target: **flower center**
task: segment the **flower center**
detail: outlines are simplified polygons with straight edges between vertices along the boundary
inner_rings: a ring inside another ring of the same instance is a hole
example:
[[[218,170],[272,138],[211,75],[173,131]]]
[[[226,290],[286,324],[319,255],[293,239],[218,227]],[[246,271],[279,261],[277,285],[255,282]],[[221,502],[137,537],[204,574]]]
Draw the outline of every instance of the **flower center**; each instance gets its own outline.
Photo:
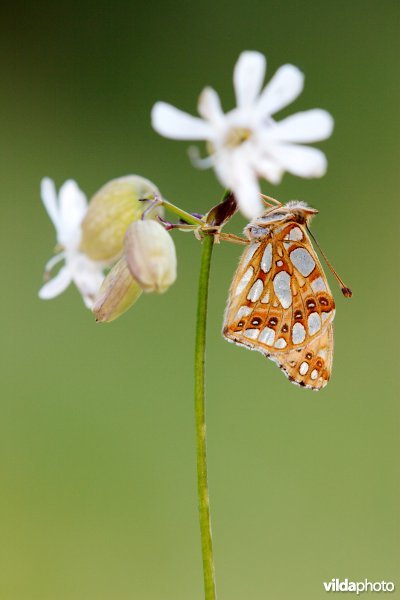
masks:
[[[239,146],[250,138],[253,132],[247,128],[235,127],[230,129],[226,137],[225,141],[225,145],[232,147],[236,147]]]

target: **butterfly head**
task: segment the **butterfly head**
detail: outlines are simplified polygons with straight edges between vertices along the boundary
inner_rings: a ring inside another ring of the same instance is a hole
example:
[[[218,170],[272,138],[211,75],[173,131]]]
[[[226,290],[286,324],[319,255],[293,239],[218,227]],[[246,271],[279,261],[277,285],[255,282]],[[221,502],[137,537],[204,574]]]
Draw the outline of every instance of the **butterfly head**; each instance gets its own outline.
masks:
[[[305,201],[293,200],[284,205],[270,207],[259,217],[257,217],[250,222],[245,229],[247,236],[251,238],[264,236],[277,226],[290,221],[298,223],[302,225],[309,225],[310,221],[319,211],[309,206]]]
[[[309,206],[305,201],[294,200],[289,202],[281,208],[286,210],[292,217],[293,215],[294,220],[302,224],[309,224],[311,220],[319,211]]]

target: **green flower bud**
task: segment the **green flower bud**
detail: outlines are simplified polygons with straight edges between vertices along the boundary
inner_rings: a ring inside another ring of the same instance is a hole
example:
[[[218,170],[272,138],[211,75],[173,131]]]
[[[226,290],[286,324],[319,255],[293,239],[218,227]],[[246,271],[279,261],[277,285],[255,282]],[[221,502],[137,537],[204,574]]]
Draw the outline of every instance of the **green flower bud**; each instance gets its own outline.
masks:
[[[125,257],[122,257],[112,268],[106,277],[95,300],[92,310],[97,322],[111,322],[128,310],[136,301],[142,293],[142,289],[138,283],[134,280],[128,268]]]
[[[155,196],[160,196],[159,190],[151,181],[136,175],[131,175],[112,180],[103,186],[91,199],[88,210],[82,224],[82,239],[80,249],[93,260],[107,262],[117,258],[122,253],[124,236],[129,225],[140,218],[143,213],[149,206],[149,202],[139,202],[143,198],[154,199]],[[146,214],[146,218],[153,218],[163,214],[162,207],[156,206]]]
[[[177,274],[177,261],[174,243],[171,236],[160,223],[153,220],[140,220],[130,224],[125,237],[125,258],[132,276],[136,279],[145,292],[154,292],[163,293],[175,282]]]

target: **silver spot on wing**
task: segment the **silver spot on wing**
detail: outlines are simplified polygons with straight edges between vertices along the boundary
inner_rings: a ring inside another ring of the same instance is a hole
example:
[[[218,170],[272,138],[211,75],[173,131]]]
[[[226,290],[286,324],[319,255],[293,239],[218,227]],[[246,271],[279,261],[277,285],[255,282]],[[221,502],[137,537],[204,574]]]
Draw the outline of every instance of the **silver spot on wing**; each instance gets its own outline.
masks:
[[[235,295],[240,295],[247,286],[252,278],[254,274],[254,270],[253,267],[249,267],[242,277],[238,284],[236,288]]]
[[[246,329],[244,332],[244,336],[250,339],[257,339],[258,336],[261,330],[253,328],[255,329]]]
[[[252,302],[256,302],[260,297],[263,291],[264,287],[263,281],[261,279],[257,279],[255,283],[252,286],[246,298]]]
[[[291,306],[292,300],[292,296],[290,284],[290,275],[285,271],[280,271],[275,277],[273,283],[275,292],[283,308],[287,309]]]
[[[262,331],[259,337],[259,341],[267,345],[272,346],[274,342],[275,336],[275,331],[269,327],[265,327]]]
[[[311,283],[311,287],[312,289],[315,293],[319,291],[326,291],[326,285],[322,277],[319,277],[312,282]]]
[[[250,261],[259,247],[261,243],[252,243],[246,252],[245,256],[243,260],[243,267],[247,266],[247,265]]]
[[[307,373],[309,368],[309,365],[306,361],[302,362],[299,368],[299,371],[302,376],[303,376]]]
[[[279,338],[275,343],[275,347],[281,349],[285,348],[287,345],[287,343],[285,339],[283,338]]]
[[[244,316],[248,316],[252,311],[252,309],[250,307],[246,306],[241,306],[238,311],[235,318],[237,320],[241,319]]]
[[[270,242],[266,247],[263,254],[261,262],[261,268],[265,274],[266,273],[269,272],[272,262],[272,245]]]
[[[292,340],[294,344],[299,344],[303,342],[305,338],[306,332],[304,326],[300,323],[295,323],[292,329]]]
[[[300,273],[305,277],[309,275],[314,270],[315,266],[315,261],[307,250],[303,248],[295,248],[290,254],[290,258],[293,264]]]
[[[308,325],[309,333],[311,336],[315,334],[321,327],[321,320],[319,314],[315,312],[312,312],[308,317]]]

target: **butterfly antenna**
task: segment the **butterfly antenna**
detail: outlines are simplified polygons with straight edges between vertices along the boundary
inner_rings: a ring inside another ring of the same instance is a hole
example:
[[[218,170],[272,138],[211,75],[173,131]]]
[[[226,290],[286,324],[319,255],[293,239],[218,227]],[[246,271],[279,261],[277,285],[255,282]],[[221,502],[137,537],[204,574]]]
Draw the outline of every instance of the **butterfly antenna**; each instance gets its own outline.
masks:
[[[276,199],[273,198],[264,194],[260,194],[265,204],[270,207],[278,206],[282,206],[282,203]]]
[[[307,226],[307,230],[313,240],[317,246],[325,261],[334,276],[339,284],[341,288],[343,295],[347,298],[352,298],[352,292],[350,288],[346,286],[343,281],[337,273],[319,244],[317,240],[313,234]]]

